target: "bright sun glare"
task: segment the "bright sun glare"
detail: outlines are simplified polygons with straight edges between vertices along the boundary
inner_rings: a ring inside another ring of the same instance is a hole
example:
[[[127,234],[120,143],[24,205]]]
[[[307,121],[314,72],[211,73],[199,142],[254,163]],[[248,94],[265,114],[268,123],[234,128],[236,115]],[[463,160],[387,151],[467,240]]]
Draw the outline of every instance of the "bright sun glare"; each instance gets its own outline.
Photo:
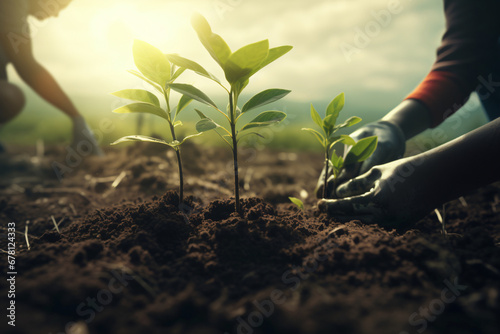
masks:
[[[108,52],[121,52],[129,49],[134,39],[141,39],[160,47],[178,45],[186,39],[182,36],[187,30],[191,14],[191,10],[184,5],[175,2],[169,5],[169,11],[149,10],[143,10],[138,4],[124,3],[104,8],[97,12],[91,20],[90,26],[93,37],[99,51]]]

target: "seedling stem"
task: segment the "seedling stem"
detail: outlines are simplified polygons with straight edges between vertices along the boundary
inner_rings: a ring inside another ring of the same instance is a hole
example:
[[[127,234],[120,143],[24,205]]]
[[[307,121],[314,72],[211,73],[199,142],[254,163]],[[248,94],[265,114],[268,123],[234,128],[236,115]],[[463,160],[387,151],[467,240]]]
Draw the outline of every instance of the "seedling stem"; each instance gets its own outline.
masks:
[[[236,111],[234,107],[235,104],[233,100],[233,91],[229,95],[230,113],[230,117],[231,121],[230,121],[232,141],[233,162],[234,172],[234,183],[235,205],[235,211],[239,214],[241,214],[241,209],[239,191],[239,179],[238,156],[237,144],[236,121]]]

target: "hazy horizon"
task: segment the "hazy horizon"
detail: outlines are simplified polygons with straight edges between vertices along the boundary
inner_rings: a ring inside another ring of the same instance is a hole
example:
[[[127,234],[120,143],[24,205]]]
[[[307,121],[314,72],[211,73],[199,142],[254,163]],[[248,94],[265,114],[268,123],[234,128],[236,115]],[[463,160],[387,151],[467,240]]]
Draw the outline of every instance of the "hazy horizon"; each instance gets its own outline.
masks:
[[[125,71],[134,67],[131,52],[134,38],[145,40],[167,53],[175,52],[196,59],[216,75],[222,76],[219,69],[200,44],[190,24],[190,17],[195,10],[206,16],[215,31],[226,39],[233,51],[246,44],[268,38],[272,47],[287,44],[295,47],[292,51],[253,79],[247,91],[255,93],[267,87],[280,87],[293,90],[288,100],[299,101],[328,100],[343,90],[351,99],[370,98],[374,104],[384,107],[397,103],[425,76],[432,63],[444,26],[441,2],[433,0],[419,1],[372,0],[340,1],[325,0],[308,3],[303,1],[221,0],[206,1],[196,0],[173,1],[151,0],[111,0],[104,2],[96,0],[75,0],[59,16],[42,22],[31,20],[34,52],[38,60],[48,68],[71,96],[97,96],[130,86],[138,85],[137,80]],[[195,83],[211,93],[220,94],[220,90],[204,80],[188,75],[183,80]],[[11,69],[9,73],[14,82],[21,83]],[[390,6],[394,3],[399,3],[398,7]]]
[[[156,46],[166,53],[177,53],[196,60],[214,74],[223,79],[221,71],[202,46],[190,24],[191,15],[198,11],[207,18],[215,32],[225,39],[233,51],[244,45],[267,38],[271,46],[292,45],[294,50],[253,77],[246,91],[247,96],[268,88],[285,88],[293,91],[277,105],[294,115],[289,118],[302,121],[309,116],[309,104],[313,101],[319,110],[340,92],[346,92],[345,118],[355,113],[369,122],[379,118],[399,103],[420,81],[430,69],[444,28],[442,1],[380,0],[322,0],[311,3],[297,0],[286,1],[240,0],[194,0],[174,1],[152,0],[141,1],[133,0],[75,0],[58,17],[41,22],[30,19],[34,53],[37,59],[49,69],[85,116],[91,120],[101,117],[116,117],[110,112],[122,102],[108,94],[126,88],[142,88],[142,83],[126,71],[134,68],[131,49],[134,38],[144,40]],[[64,115],[37,97],[19,78],[10,66],[8,76],[28,94],[28,104],[22,115],[5,128],[43,119],[49,127],[51,121],[65,119]],[[218,99],[224,98],[221,89],[207,80],[187,72],[178,81],[194,84]]]

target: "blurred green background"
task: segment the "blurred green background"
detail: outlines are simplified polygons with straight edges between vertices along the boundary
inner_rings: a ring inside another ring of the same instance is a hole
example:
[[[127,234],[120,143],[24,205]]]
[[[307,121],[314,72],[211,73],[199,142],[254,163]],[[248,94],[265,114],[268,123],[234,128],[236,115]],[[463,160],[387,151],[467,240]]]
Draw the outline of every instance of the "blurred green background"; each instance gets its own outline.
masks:
[[[153,0],[140,1],[136,0],[76,0],[57,17],[41,22],[30,19],[34,52],[37,58],[57,79],[96,132],[104,147],[123,135],[137,134],[137,115],[113,115],[112,110],[125,103],[108,93],[127,88],[145,88],[141,81],[126,72],[134,67],[131,49],[134,38],[145,40],[167,53],[177,53],[196,60],[221,79],[221,71],[200,44],[190,24],[190,17],[195,10],[206,16],[214,31],[224,37],[233,51],[245,44],[268,38],[272,47],[287,44],[295,47],[291,52],[253,77],[241,101],[267,88],[281,88],[293,90],[291,94],[269,108],[287,111],[289,115],[285,123],[265,131],[262,143],[277,149],[298,150],[320,150],[314,138],[299,128],[313,126],[309,113],[311,102],[321,114],[331,99],[341,92],[346,93],[346,106],[340,120],[356,115],[363,118],[361,125],[379,119],[405,98],[427,73],[434,60],[435,52],[444,29],[444,18],[441,1],[429,0],[414,1],[406,0],[321,0],[310,2],[295,0],[284,1],[242,0],[191,0],[175,1]],[[19,78],[9,65],[9,80],[19,85],[27,96],[28,104],[21,115],[0,129],[0,140],[7,144],[33,145],[39,138],[47,143],[69,143],[71,136],[71,124],[67,117],[37,97]],[[477,98],[473,96],[469,104],[436,130],[426,132],[409,144],[412,149],[430,148],[485,123],[485,118]],[[211,95],[220,106],[225,106],[224,93],[205,79],[192,74],[185,74],[178,81],[194,84]],[[169,133],[163,120],[152,116],[143,119],[142,135]],[[182,113],[186,135],[194,132],[195,112],[190,108]],[[222,145],[215,136],[204,136],[196,142],[212,145]],[[100,125],[103,119],[111,121],[113,131],[101,134]]]

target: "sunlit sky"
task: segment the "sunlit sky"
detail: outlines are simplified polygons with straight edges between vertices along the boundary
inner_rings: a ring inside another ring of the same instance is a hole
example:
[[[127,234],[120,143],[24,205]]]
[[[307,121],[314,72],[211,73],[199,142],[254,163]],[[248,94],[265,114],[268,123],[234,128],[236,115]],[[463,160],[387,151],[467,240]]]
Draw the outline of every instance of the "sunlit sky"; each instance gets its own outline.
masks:
[[[196,60],[222,79],[223,74],[199,42],[190,24],[190,16],[196,11],[204,15],[214,30],[226,40],[233,51],[246,44],[268,38],[272,47],[287,44],[295,47],[291,52],[255,76],[248,87],[250,93],[273,87],[293,90],[287,100],[301,102],[330,100],[341,91],[345,91],[348,103],[362,107],[371,106],[378,110],[392,108],[411,91],[427,73],[435,57],[435,52],[444,28],[442,2],[434,0],[316,0],[312,1],[296,0],[181,0],[76,0],[57,17],[41,22],[32,20],[32,34],[36,58],[49,69],[72,98],[97,98],[113,91],[140,86],[136,78],[125,71],[134,68],[131,49],[134,38],[142,39],[156,46],[166,53],[177,53]],[[222,93],[219,87],[193,75],[187,75],[181,80],[199,86],[210,93]],[[374,13],[388,12],[394,3],[398,4],[397,11],[378,24]],[[356,37],[368,28],[371,35],[359,49],[356,45]],[[347,58],[340,47],[347,45],[358,49]],[[20,82],[10,68],[11,79]]]

